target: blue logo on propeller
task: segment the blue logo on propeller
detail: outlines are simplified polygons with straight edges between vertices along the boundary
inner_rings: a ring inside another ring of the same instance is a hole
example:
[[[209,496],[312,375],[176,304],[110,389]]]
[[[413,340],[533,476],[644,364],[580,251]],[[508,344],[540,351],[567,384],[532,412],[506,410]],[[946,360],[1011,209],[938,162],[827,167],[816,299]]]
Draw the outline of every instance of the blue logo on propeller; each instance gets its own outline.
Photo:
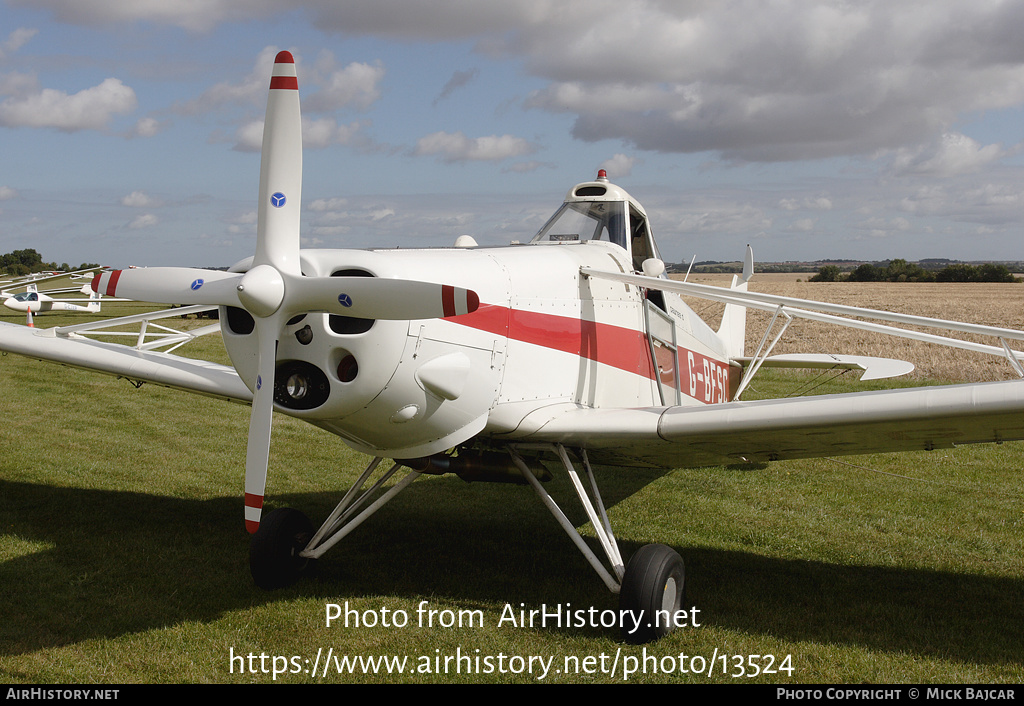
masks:
[[[257,377],[256,386],[256,390],[260,390],[262,386],[262,379],[260,375],[258,375]]]
[[[190,286],[191,290],[195,291],[202,287],[204,283],[204,279],[196,279]]]
[[[338,301],[342,306],[346,307],[350,307],[352,304],[352,298],[347,294],[343,293],[338,296]]]
[[[284,194],[280,192],[277,192],[271,195],[271,203],[274,207],[279,208],[283,207],[286,201],[286,198]]]

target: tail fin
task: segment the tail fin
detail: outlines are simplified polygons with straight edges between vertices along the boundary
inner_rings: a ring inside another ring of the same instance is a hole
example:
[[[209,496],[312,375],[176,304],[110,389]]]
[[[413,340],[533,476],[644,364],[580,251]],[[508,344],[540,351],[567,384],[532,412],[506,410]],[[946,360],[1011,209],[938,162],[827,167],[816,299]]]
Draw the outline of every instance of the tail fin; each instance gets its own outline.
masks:
[[[89,293],[90,302],[87,306],[87,311],[91,313],[98,313],[101,309],[100,299],[102,295],[97,292],[92,291],[90,286]]]
[[[736,304],[726,304],[725,309],[718,333],[725,343],[725,352],[731,359],[744,356],[746,315],[746,307]],[[739,278],[734,274],[730,288],[739,291],[746,291],[748,282],[753,275],[753,259],[752,248],[748,244],[742,274]]]

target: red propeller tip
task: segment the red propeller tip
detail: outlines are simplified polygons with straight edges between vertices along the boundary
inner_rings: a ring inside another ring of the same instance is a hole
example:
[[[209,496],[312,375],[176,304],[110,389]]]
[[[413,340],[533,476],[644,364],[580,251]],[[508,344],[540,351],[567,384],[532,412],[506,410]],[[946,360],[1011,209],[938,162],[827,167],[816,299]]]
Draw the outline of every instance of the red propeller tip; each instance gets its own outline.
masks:
[[[290,63],[295,64],[294,59],[292,54],[288,51],[280,51],[276,56],[275,63]]]

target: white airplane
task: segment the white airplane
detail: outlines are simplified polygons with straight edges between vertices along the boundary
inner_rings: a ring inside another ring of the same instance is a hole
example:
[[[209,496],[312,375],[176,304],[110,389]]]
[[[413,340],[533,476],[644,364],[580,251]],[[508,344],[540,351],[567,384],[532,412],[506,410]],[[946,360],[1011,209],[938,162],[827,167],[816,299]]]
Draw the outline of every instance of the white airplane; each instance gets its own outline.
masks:
[[[629,615],[640,618],[637,632],[622,631],[629,642],[651,641],[673,631],[684,608],[684,562],[675,550],[660,544],[646,545],[625,562],[616,543],[591,465],[676,467],[927,448],[1024,438],[1024,382],[1016,381],[748,402],[738,401],[753,372],[769,365],[838,366],[861,369],[876,377],[907,372],[902,363],[840,356],[773,357],[775,322],[808,318],[1002,355],[1022,378],[1024,354],[1010,347],[1024,332],[750,293],[745,289],[753,267],[749,249],[744,274],[728,289],[668,280],[642,206],[603,174],[570,190],[561,208],[529,244],[481,248],[464,235],[453,248],[384,250],[299,250],[301,151],[299,93],[293,57],[281,51],[271,77],[263,146],[255,255],[224,272],[171,267],[106,271],[96,276],[92,289],[105,295],[193,306],[159,314],[115,319],[110,323],[142,322],[134,348],[90,340],[96,324],[41,330],[0,324],[0,349],[252,405],[245,469],[245,520],[251,539],[250,568],[256,584],[269,589],[293,583],[317,559],[423,473],[454,473],[468,480],[529,482]],[[279,508],[262,517],[274,409],[333,432],[354,449],[375,457],[318,530],[297,509]],[[154,352],[146,337],[150,320],[219,306],[219,325],[232,367]],[[555,461],[569,477],[597,535],[602,561],[545,490],[542,460]],[[754,356],[744,356],[745,310],[754,307],[776,312]],[[713,330],[682,301],[681,293],[726,303],[721,328]],[[986,345],[901,328],[894,323],[992,336],[999,342]],[[404,477],[381,494],[384,484],[403,467]],[[395,459],[389,471],[376,471],[384,458]]]
[[[70,290],[88,295],[89,299],[67,299],[55,298],[49,295],[59,293],[65,293],[69,290],[55,290],[46,292],[39,292],[34,285],[30,284],[25,292],[8,295],[3,301],[4,307],[32,315],[52,311],[67,311],[97,313],[101,310],[100,300],[101,296],[88,285],[84,286],[81,290],[75,289]]]

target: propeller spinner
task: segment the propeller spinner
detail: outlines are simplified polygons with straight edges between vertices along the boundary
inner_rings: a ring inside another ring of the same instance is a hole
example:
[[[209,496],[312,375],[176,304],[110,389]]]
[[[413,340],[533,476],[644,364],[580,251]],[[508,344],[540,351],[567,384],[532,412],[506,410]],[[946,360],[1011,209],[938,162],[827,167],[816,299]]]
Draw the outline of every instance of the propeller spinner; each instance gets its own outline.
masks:
[[[306,277],[301,274],[299,253],[302,155],[301,116],[294,57],[285,50],[277,55],[270,83],[262,149],[256,250],[252,267],[243,274],[190,268],[162,267],[110,271],[97,274],[91,285],[94,292],[165,304],[204,304],[244,308],[254,319],[258,351],[257,376],[251,384],[253,395],[246,456],[245,493],[245,526],[251,534],[259,528],[266,482],[271,434],[277,343],[288,320],[304,312],[328,312],[356,318],[409,320],[460,315],[477,310],[480,301],[474,291],[443,284],[371,277]]]

